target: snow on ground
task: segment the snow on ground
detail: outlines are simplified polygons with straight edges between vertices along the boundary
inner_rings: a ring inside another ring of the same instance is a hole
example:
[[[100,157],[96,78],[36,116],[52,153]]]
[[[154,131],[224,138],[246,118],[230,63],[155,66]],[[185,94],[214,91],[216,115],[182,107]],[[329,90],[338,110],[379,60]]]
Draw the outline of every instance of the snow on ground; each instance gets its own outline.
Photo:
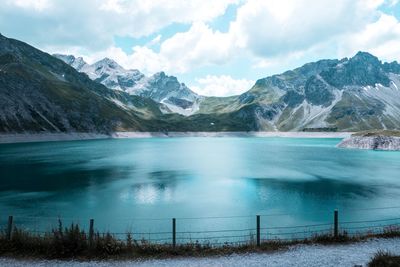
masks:
[[[372,239],[358,243],[338,245],[296,245],[285,251],[269,253],[258,253],[240,254],[218,257],[196,258],[186,258],[164,259],[137,261],[95,261],[89,262],[67,261],[39,261],[17,260],[4,258],[0,258],[0,266],[8,267],[13,266],[32,266],[51,267],[55,266],[70,267],[82,267],[91,266],[95,267],[112,266],[172,266],[176,267],[197,266],[211,266],[209,267],[236,266],[242,267],[251,266],[283,266],[287,267],[294,266],[305,266],[309,267],[320,266],[339,266],[343,267],[350,266],[366,266],[372,256],[379,250],[400,254],[400,238],[395,238],[391,239]]]

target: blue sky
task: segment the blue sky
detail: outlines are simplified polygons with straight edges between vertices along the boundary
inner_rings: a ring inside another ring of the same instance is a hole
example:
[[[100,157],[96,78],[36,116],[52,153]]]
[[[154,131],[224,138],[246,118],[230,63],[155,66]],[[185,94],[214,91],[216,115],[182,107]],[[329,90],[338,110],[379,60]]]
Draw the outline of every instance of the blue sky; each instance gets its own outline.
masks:
[[[398,0],[338,0],[334,1],[308,0],[191,0],[184,1],[168,0],[141,1],[137,0],[86,0],[77,5],[74,1],[62,0],[4,0],[0,13],[0,32],[4,35],[22,40],[50,53],[66,53],[81,56],[90,63],[105,57],[111,57],[126,68],[138,69],[147,75],[160,71],[176,76],[200,94],[209,95],[226,96],[240,93],[249,89],[257,79],[288,70],[317,59],[350,57],[360,50],[372,53],[385,61],[400,60],[400,5]]]

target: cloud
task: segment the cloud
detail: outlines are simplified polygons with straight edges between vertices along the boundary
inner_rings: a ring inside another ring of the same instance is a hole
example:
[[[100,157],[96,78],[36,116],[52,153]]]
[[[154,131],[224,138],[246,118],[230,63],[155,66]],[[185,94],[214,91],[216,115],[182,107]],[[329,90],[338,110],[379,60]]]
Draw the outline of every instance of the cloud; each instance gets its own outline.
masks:
[[[184,1],[178,0],[164,0],[148,1],[126,0],[107,0],[99,6],[101,10],[109,11],[128,16],[139,16],[146,15],[150,16],[153,21],[169,21],[187,23],[195,21],[209,21],[223,14],[229,4],[237,4],[239,0],[221,0],[217,1],[191,0]]]
[[[130,63],[126,60],[129,65],[148,71],[154,70],[159,66],[164,66],[164,70],[176,74],[188,72],[196,68],[212,65],[227,65],[236,57],[244,55],[255,62],[255,67],[262,68],[268,68],[273,64],[277,64],[281,61],[287,61],[294,56],[298,59],[319,51],[326,50],[326,46],[341,46],[341,42],[350,35],[363,31],[365,26],[375,22],[382,14],[376,9],[383,4],[384,0],[339,0],[329,3],[318,0],[272,0],[266,1],[248,0],[238,7],[236,18],[231,22],[227,33],[212,29],[206,21],[194,21],[188,31],[179,32],[160,43],[160,50],[156,52],[145,47],[135,47],[130,60],[141,60]],[[142,55],[136,54],[143,51],[149,57],[146,61]]]
[[[160,55],[166,58],[174,64],[175,72],[185,72],[196,66],[202,66],[210,64],[222,64],[230,60],[233,51],[231,46],[229,45],[231,36],[218,31],[214,31],[203,22],[195,22],[187,32],[176,34],[162,43],[160,49]]]
[[[218,76],[212,75],[208,75],[205,77],[196,79],[197,85],[190,86],[192,90],[201,95],[210,96],[225,96],[238,95],[250,89],[254,85],[255,81],[251,80],[243,79],[235,79],[228,75],[222,75]]]
[[[141,46],[134,46],[131,53],[126,53],[121,49],[113,46],[104,51],[97,53],[93,53],[84,57],[90,62],[106,56],[112,58],[125,67],[138,69],[146,73],[152,73],[160,71],[166,71],[173,74],[186,73],[194,68],[214,64],[218,65],[229,61],[232,56],[233,51],[232,47],[225,45],[230,43],[230,35],[213,30],[203,22],[195,22],[188,31],[181,33],[177,33],[160,44],[159,52],[155,52],[149,45]],[[149,43],[155,43],[160,41],[161,37],[160,35]]]
[[[396,17],[390,15],[382,14],[378,20],[365,26],[363,30],[344,37],[340,42],[341,44],[339,54],[344,55],[353,54],[358,51],[367,51],[375,55],[384,60],[390,61],[395,60],[400,60],[400,23]]]
[[[7,0],[6,4],[11,5],[9,4],[13,4],[18,7],[25,9],[32,9],[38,11],[42,11],[49,8],[52,5],[50,1],[48,0]]]
[[[151,60],[162,61],[166,60],[175,65],[175,73],[186,72],[195,67],[213,64],[220,65],[226,64],[239,54],[247,53],[265,60],[280,56],[303,51],[328,40],[334,44],[338,37],[347,33],[355,33],[363,29],[365,25],[375,22],[381,13],[376,9],[383,4],[394,5],[399,0],[339,0],[332,2],[316,0],[270,0],[266,1],[254,0],[241,1],[237,0],[190,0],[186,1],[174,0],[143,1],[137,0],[86,0],[77,5],[74,1],[64,0],[6,0],[0,11],[1,32],[22,39],[51,52],[63,51],[69,48],[75,52],[79,47],[82,54],[91,55],[100,51],[107,51],[114,45],[113,40],[116,35],[138,37],[152,34],[173,23],[186,23],[192,25],[187,32],[180,32],[161,42],[161,34],[142,48],[135,47],[132,52],[145,51]],[[224,14],[230,4],[238,5],[236,17],[231,23],[227,32],[222,32],[212,29],[208,24],[215,18]],[[155,44],[160,44],[160,51],[155,55],[146,49]]]
[[[4,0],[0,10],[0,30],[3,34],[20,39],[49,52],[71,53],[82,56],[90,62],[106,57],[111,57],[125,67],[138,69],[149,75],[162,70],[175,75],[214,65],[220,66],[218,73],[225,67],[229,69],[230,64],[239,58],[254,66],[244,73],[256,72],[263,75],[269,71],[282,71],[310,61],[328,57],[333,58],[349,56],[360,50],[368,51],[386,60],[400,59],[400,24],[395,16],[383,13],[391,11],[400,0],[340,0],[332,1],[310,0],[189,0],[156,0],[152,1],[136,0],[89,0],[81,1],[78,6],[75,1],[65,0]],[[211,95],[229,95],[238,93],[249,88],[252,81],[247,79],[236,80],[227,75],[216,76],[209,72],[209,75],[192,81],[199,93]],[[114,44],[114,36],[127,36],[131,37],[156,36],[144,45],[134,45],[128,54]],[[220,18],[231,4],[236,6],[236,13],[223,31],[217,29],[214,23],[216,18]],[[175,23],[188,25],[188,29],[181,32],[165,32],[161,30]]]
[[[210,65],[222,65],[227,64],[239,55],[248,55],[249,59],[258,58],[255,62],[255,67],[267,68],[274,64],[278,64],[282,60],[287,61],[294,56],[298,58],[305,57],[311,52],[326,50],[325,45],[334,46],[340,46],[339,40],[344,40],[343,36],[347,37],[363,30],[365,26],[376,21],[382,13],[376,9],[383,4],[384,0],[339,0],[329,3],[318,0],[271,0],[267,1],[249,0],[238,7],[236,19],[231,22],[228,32],[222,32],[214,30],[204,22],[194,22],[188,31],[176,34],[163,42],[157,55],[152,54],[152,60],[169,62],[166,70],[175,73],[185,73],[195,68]]]
[[[335,36],[343,34],[347,32],[354,32],[360,30],[364,25],[372,20],[377,16],[376,7],[380,5],[382,1],[370,0],[338,0],[334,1],[306,0],[272,0],[266,1],[250,0],[238,9],[236,20],[231,24],[230,33],[236,36],[237,44],[241,47],[245,47],[257,56],[264,57],[272,57],[303,50],[320,42],[330,39],[334,40]]]
[[[188,0],[184,1],[176,0],[156,0],[152,1],[132,0],[87,0],[78,2],[67,0],[5,0],[0,9],[0,18],[1,32],[12,37],[24,40],[43,49],[53,49],[58,47],[62,48],[70,46],[80,47],[91,52],[103,50],[113,45],[114,36],[123,36],[138,37],[147,36],[161,29],[174,23],[190,24],[194,22],[206,22],[224,14],[227,7],[231,4],[235,4],[238,0],[220,0],[216,1],[210,0]]]
[[[167,71],[171,69],[171,65],[169,61],[165,58],[151,49],[145,46],[136,46],[132,48],[133,53],[129,54],[125,53],[122,49],[118,47],[112,46],[106,50],[93,53],[89,55],[83,55],[85,61],[91,64],[103,58],[107,57],[112,59],[125,68],[130,69],[137,69],[144,73],[149,75],[161,71]],[[61,52],[67,54],[69,53]]]

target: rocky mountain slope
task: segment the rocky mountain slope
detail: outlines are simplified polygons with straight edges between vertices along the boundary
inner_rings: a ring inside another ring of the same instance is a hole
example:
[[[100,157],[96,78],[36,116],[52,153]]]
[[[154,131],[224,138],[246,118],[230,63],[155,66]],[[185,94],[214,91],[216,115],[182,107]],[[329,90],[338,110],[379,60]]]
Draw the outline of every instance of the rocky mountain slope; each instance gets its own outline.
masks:
[[[397,62],[383,63],[373,55],[363,52],[358,52],[354,57],[340,60],[322,60],[314,63],[310,63],[291,71],[258,80],[254,86],[247,92],[239,96],[222,99],[218,98],[207,98],[201,103],[198,113],[205,114],[218,114],[223,113],[230,117],[238,117],[247,122],[253,130],[263,130],[296,131],[318,129],[325,129],[343,131],[354,131],[372,129],[400,129],[400,66]]]
[[[34,48],[22,42],[0,35],[0,132],[6,133],[21,132],[89,132],[108,133],[123,130],[137,131],[152,129],[151,118],[160,114],[158,104],[146,98],[133,97],[128,94],[109,89],[104,86],[89,79],[87,75],[80,73],[62,61],[48,54]]]
[[[258,80],[250,90],[238,96],[224,97],[204,97],[196,95],[176,78],[161,72],[147,77],[137,70],[126,70],[110,59],[104,59],[92,65],[87,64],[82,58],[58,55],[54,57],[19,41],[0,36],[0,132],[93,132],[108,133],[116,131],[302,131],[354,131],[376,129],[400,129],[400,66],[397,62],[383,63],[371,54],[360,52],[353,57],[339,60],[323,60],[311,63],[290,71]]]
[[[148,98],[163,104],[161,110],[165,113],[176,113],[184,115],[190,115],[197,111],[198,107],[198,103],[201,98],[184,84],[179,82],[175,76],[167,76],[163,71],[147,77],[138,70],[127,70],[111,59],[105,58],[91,65],[84,62],[82,58],[69,55],[54,54],[54,56],[62,60],[73,67],[80,72],[86,73],[91,79],[104,85],[111,89],[124,91],[131,95],[135,95]]]

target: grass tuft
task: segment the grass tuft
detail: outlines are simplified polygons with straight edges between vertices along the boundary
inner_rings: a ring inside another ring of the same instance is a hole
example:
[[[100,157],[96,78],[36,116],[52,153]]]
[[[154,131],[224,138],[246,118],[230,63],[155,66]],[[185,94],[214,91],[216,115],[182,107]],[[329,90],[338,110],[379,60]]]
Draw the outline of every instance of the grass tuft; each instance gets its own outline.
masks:
[[[396,267],[400,266],[400,256],[394,255],[388,252],[380,251],[378,251],[368,264],[368,267]]]

